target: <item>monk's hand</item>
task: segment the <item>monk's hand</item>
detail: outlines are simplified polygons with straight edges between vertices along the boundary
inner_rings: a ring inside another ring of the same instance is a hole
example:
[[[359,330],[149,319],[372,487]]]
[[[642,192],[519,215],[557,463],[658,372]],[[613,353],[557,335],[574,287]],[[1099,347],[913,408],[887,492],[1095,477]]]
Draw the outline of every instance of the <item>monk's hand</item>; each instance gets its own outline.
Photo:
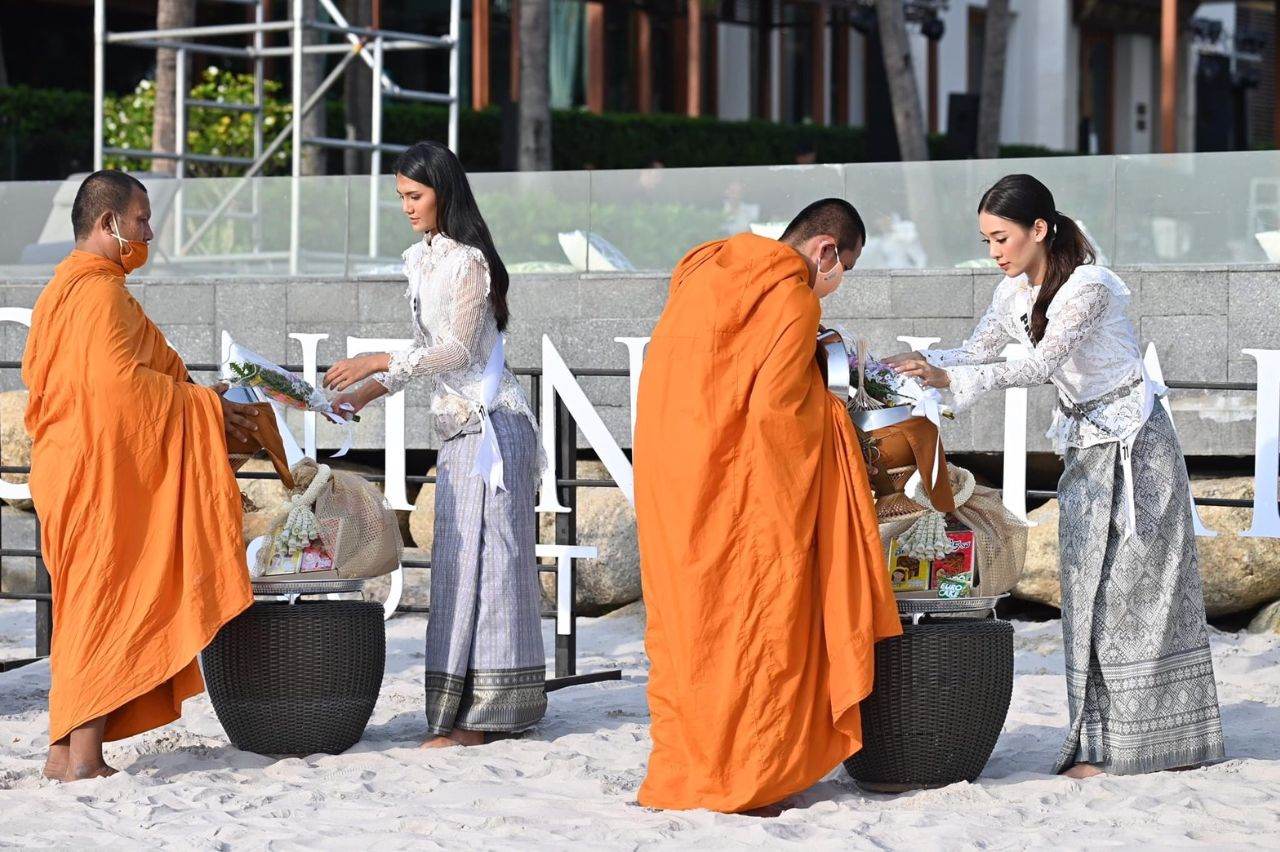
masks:
[[[907,376],[917,379],[920,383],[926,387],[944,389],[950,386],[950,379],[949,374],[945,369],[933,366],[922,358],[918,360],[910,360],[894,365],[890,365],[898,375]]]
[[[226,383],[220,383],[214,390],[221,388],[219,396],[223,411],[224,427],[228,439],[235,439],[243,442],[249,440],[251,435],[257,432],[258,428],[255,420],[256,410],[254,406],[233,402],[227,399],[222,394],[226,392]]]
[[[344,359],[337,362],[327,371],[324,380],[324,387],[333,390],[344,391],[372,375],[387,370],[390,358],[387,353],[375,353]]]

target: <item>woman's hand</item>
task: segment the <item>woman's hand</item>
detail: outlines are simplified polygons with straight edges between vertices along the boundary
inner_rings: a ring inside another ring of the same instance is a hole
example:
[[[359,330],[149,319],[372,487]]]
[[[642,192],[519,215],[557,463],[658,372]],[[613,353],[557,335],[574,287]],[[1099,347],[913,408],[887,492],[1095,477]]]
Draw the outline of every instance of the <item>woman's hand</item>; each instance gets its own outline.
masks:
[[[882,363],[896,370],[900,367],[912,364],[926,364],[928,363],[923,354],[917,351],[893,355],[880,359]]]
[[[324,387],[332,390],[345,391],[370,376],[388,369],[390,357],[386,352],[358,356],[338,361],[327,372],[324,379]]]
[[[899,375],[913,377],[926,387],[944,389],[950,386],[950,379],[949,374],[945,369],[933,366],[917,353],[909,353],[905,355],[895,356],[891,359],[885,359],[885,363],[889,366]]]
[[[376,381],[370,381],[338,394],[331,401],[334,411],[349,420],[370,403],[386,394],[386,388],[380,383]]]

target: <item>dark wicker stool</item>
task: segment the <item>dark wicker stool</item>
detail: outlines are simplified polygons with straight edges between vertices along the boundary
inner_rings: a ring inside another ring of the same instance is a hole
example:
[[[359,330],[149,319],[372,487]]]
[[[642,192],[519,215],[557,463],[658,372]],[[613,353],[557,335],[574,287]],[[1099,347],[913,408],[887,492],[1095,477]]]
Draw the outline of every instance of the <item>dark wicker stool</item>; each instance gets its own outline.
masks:
[[[208,691],[218,717],[233,744],[240,749],[268,755],[300,755],[343,752],[360,740],[378,698],[385,666],[385,637],[382,606],[364,601],[303,601],[296,603],[258,602],[223,628],[201,656]]]
[[[1009,622],[991,619],[950,619],[903,625],[904,635],[877,643],[874,692],[861,704],[863,748],[843,764],[859,786],[882,793],[943,786],[977,778],[990,758],[1010,706],[1013,676],[1013,628]]]

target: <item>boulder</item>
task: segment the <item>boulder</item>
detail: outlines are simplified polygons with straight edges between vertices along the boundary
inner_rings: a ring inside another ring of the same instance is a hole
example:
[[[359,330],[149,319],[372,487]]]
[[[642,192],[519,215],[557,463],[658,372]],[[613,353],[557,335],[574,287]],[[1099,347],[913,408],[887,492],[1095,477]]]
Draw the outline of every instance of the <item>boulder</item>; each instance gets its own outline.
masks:
[[[1029,529],[1024,571],[1012,594],[1016,597],[1058,607],[1060,602],[1058,526],[1058,502],[1053,500],[1030,513],[1028,517],[1036,525]]]
[[[597,559],[579,560],[575,601],[579,615],[599,615],[640,600],[641,586],[635,513],[623,494],[617,488],[579,488],[576,520],[578,544],[597,547]],[[585,479],[606,479],[609,475],[604,466],[597,462],[579,462],[576,476]],[[547,512],[540,520],[540,541],[554,542],[555,515]],[[554,605],[555,575],[544,572],[541,576],[546,605]]]
[[[0,464],[7,466],[29,466],[31,457],[31,440],[25,429],[24,421],[29,392],[23,390],[0,393]],[[33,511],[33,502],[29,499],[5,499],[7,504],[22,511]],[[6,474],[2,477],[6,482],[21,484],[28,482],[27,474]]]
[[[1255,615],[1248,626],[1248,631],[1252,633],[1264,633],[1280,635],[1280,600],[1266,606]]]
[[[598,547],[598,559],[578,562],[576,603],[580,615],[598,615],[639,600],[641,596],[638,553],[634,510],[617,488],[581,488],[578,492],[577,527],[579,544]],[[414,544],[429,554],[433,539],[435,487],[429,484],[422,487],[409,518],[410,535]],[[555,514],[545,513],[539,518],[539,541],[546,543],[555,542]],[[609,478],[602,463],[583,462],[578,465],[578,477],[583,478]],[[545,603],[549,607],[554,603],[554,574],[542,573]]]
[[[1252,508],[1203,507],[1199,509],[1204,525],[1217,532],[1217,536],[1196,538],[1207,614],[1216,617],[1246,611],[1280,597],[1280,540],[1241,536],[1252,524]],[[1059,607],[1057,528],[1058,504],[1052,501],[1029,516],[1042,523],[1030,531],[1026,570],[1013,594],[1018,597]],[[1198,497],[1253,499],[1253,481],[1251,477],[1193,479],[1193,493]]]
[[[416,567],[403,569],[403,587],[399,605],[407,607],[428,607],[430,602],[430,570]],[[391,579],[391,574],[366,580],[362,591],[364,599],[383,603],[389,594]],[[406,548],[403,555],[403,561],[424,561],[429,558],[429,554],[417,548]]]
[[[409,540],[418,547],[430,553],[433,540],[433,532],[435,500],[435,484],[423,484],[415,500],[414,508],[408,515],[408,526]],[[433,466],[425,475],[430,476],[435,475],[436,470]]]
[[[288,492],[279,479],[237,479],[241,494],[249,500],[258,511],[272,511],[287,498]],[[274,468],[268,459],[251,458],[240,468],[239,473],[274,473]]]
[[[1252,508],[1201,507],[1199,512],[1205,526],[1219,533],[1215,538],[1201,537],[1197,539],[1200,567],[1205,587],[1206,608],[1210,617],[1245,611],[1280,598],[1280,539],[1260,538],[1240,536],[1252,523]],[[1254,483],[1251,476],[1193,480],[1193,493],[1198,497],[1234,498],[1252,500]]]

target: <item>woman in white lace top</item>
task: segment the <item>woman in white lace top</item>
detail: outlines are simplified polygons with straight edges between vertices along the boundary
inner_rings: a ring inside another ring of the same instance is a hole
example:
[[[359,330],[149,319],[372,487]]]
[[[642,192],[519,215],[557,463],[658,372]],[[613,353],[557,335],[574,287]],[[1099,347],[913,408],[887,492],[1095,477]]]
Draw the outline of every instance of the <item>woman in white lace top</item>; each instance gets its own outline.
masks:
[[[987,391],[1052,383],[1059,394],[1051,434],[1066,462],[1058,488],[1061,597],[1070,727],[1055,770],[1079,778],[1104,772],[1126,774],[1197,765],[1225,755],[1206,626],[1185,462],[1169,417],[1156,400],[1168,390],[1145,375],[1136,334],[1126,312],[1131,292],[1113,272],[1094,264],[1094,253],[1074,220],[1058,212],[1049,189],[1030,175],[1009,175],[989,189],[978,206],[979,229],[993,259],[1006,274],[973,334],[959,348],[903,354],[887,360],[900,372],[951,392],[956,409],[968,408]],[[1000,354],[1008,343],[1021,344],[1026,353],[1003,361]]]
[[[457,157],[438,142],[421,142],[408,149],[396,162],[396,187],[409,223],[423,238],[403,253],[413,345],[402,352],[366,355],[337,362],[326,376],[325,385],[342,392],[334,402],[357,411],[381,396],[400,391],[417,378],[432,382],[431,407],[434,428],[442,443],[438,456],[431,576],[431,604],[426,645],[427,747],[481,744],[487,733],[524,731],[545,715],[545,668],[540,625],[540,585],[537,578],[534,495],[541,459],[536,420],[519,384],[505,363],[503,333],[508,322],[508,277]]]

